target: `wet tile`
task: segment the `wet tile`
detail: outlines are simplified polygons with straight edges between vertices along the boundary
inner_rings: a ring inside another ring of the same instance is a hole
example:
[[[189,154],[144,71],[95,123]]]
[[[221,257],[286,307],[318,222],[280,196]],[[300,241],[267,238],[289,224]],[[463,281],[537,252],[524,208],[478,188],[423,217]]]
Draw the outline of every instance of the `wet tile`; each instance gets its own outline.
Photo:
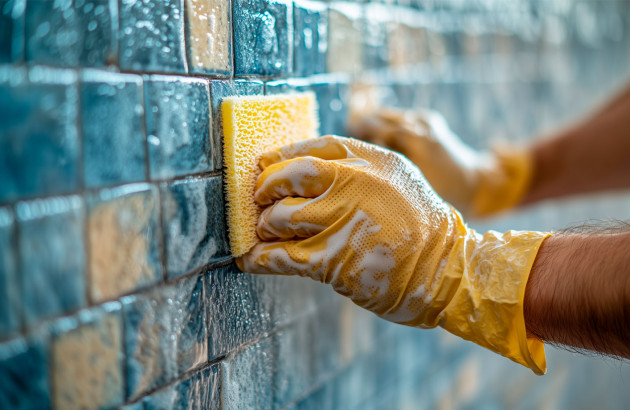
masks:
[[[186,36],[189,71],[193,73],[229,75],[232,71],[232,37],[230,17],[230,0],[186,0]]]
[[[335,408],[338,406],[337,397],[337,385],[336,380],[332,380],[312,392],[306,397],[297,402],[295,406],[295,410],[314,410]]]
[[[159,2],[142,0],[125,0],[120,2],[120,42],[119,59],[121,69],[139,71],[186,73],[187,67],[184,44],[183,5],[182,0],[164,0]]]
[[[127,376],[127,398],[134,399],[141,396],[148,391],[164,385],[178,375],[207,362],[207,337],[204,300],[203,275],[184,278],[169,286],[155,289],[149,292],[126,297],[122,299],[125,322],[125,341],[127,356],[126,370]]]
[[[0,176],[0,202],[31,197],[75,192],[78,186],[78,162],[79,148],[77,128],[77,101],[76,76],[72,71],[48,69],[36,67],[28,71],[5,66],[0,72]]]
[[[160,261],[161,249],[161,240],[159,220],[159,200],[157,188],[147,184],[134,184],[111,189],[104,189],[87,197],[88,215],[87,225],[88,231],[87,244],[90,256],[88,273],[90,299],[95,302],[113,298],[157,282],[162,279],[162,269]]]
[[[213,153],[213,162],[215,169],[219,170],[223,168],[222,159],[222,133],[220,109],[220,105],[223,98],[228,96],[255,95],[262,95],[264,92],[264,84],[258,81],[235,80],[237,81],[211,81],[210,88],[212,115]]]
[[[84,227],[84,210],[82,200],[76,196],[61,197],[18,203],[16,207],[16,213],[19,226],[19,259],[22,301],[24,308],[24,315],[27,325],[31,325],[40,320],[69,312],[85,305],[85,269],[86,261],[83,237]]]
[[[233,0],[233,19],[235,70],[235,75],[287,76],[292,70],[292,34],[293,28],[292,3],[288,2],[269,0]]]
[[[326,8],[324,3],[302,0],[295,2],[294,9],[294,75],[299,77],[322,73],[326,72],[326,56],[328,45],[328,25]]]
[[[272,408],[272,370],[273,362],[270,339],[265,339],[259,343],[223,361],[222,388],[223,404],[225,409],[236,409],[253,408],[263,410]]]
[[[143,114],[142,81],[139,76],[94,70],[85,70],[82,75],[80,88],[81,96],[81,118],[83,138],[83,155],[85,186],[92,188],[146,180],[145,159],[145,147],[146,141]]]
[[[313,369],[313,363],[319,359],[314,354],[312,341],[320,337],[313,333],[310,321],[302,320],[274,335],[272,339],[275,359],[273,379],[274,393],[273,404],[275,408],[281,408],[296,400],[314,384]]]
[[[262,336],[270,327],[270,315],[272,300],[272,292],[266,277],[248,274],[239,272],[235,265],[230,265],[209,271],[206,280],[208,300],[209,345],[210,359],[214,359],[234,350],[239,347]]]
[[[26,16],[26,57],[28,61],[49,65],[70,67],[79,65],[84,66],[103,66],[114,61],[115,53],[114,23],[116,16],[111,17],[113,10],[111,0],[67,0],[63,1],[27,1]]]
[[[0,408],[7,409],[43,409],[50,408],[50,391],[48,379],[49,357],[44,338],[32,339],[19,338],[0,344]]]
[[[363,36],[361,24],[363,12],[362,8],[360,4],[347,3],[335,3],[330,6],[329,13],[327,67],[328,72],[334,72],[357,73],[361,71],[363,58]]]
[[[52,361],[51,378],[53,381],[53,406],[58,409],[71,408],[109,408],[119,405],[123,402],[123,376],[122,323],[120,302],[111,302],[90,310],[82,311],[75,317],[62,319],[57,322],[53,332],[51,347]]]
[[[225,225],[225,217],[221,178],[216,177],[204,179],[192,179],[165,184],[162,188],[162,214],[167,271],[169,279],[180,276],[213,262],[230,257],[229,246]]]
[[[25,0],[0,0],[0,63],[4,63],[23,60],[24,46],[24,22]]]
[[[146,111],[146,121],[149,149],[151,179],[165,179],[188,174],[208,171],[212,170],[212,142],[210,132],[210,110],[208,81],[201,79],[157,75],[145,77],[144,88]]]
[[[13,334],[19,328],[19,308],[20,304],[17,268],[15,241],[15,225],[13,215],[8,208],[0,207],[0,339],[4,339],[9,335]]]
[[[311,280],[296,276],[271,276],[268,280],[273,288],[274,295],[272,317],[273,325],[275,328],[284,326],[302,319],[310,313],[314,312],[317,305],[320,301],[317,299],[319,295],[318,291],[320,286],[326,286]]]
[[[344,82],[323,82],[310,85],[313,92],[315,92],[318,103],[320,119],[320,135],[334,134],[341,135],[346,135],[346,126],[348,111],[347,103],[349,90],[348,84]]]
[[[221,369],[220,364],[217,364],[205,369],[185,380],[151,394],[143,400],[145,410],[214,409],[220,409],[221,379]]]

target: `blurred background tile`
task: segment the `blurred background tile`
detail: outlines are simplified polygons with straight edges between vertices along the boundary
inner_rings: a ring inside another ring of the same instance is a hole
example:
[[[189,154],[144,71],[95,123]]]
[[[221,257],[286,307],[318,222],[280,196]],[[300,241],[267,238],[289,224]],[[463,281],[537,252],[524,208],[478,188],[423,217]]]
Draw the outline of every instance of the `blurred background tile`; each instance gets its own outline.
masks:
[[[78,170],[79,142],[77,128],[77,106],[78,102],[75,72],[35,67],[27,71],[19,68],[4,67],[0,72],[0,202],[32,197],[75,192],[78,186]]]
[[[156,72],[185,73],[187,69],[184,41],[184,13],[182,0],[164,0],[159,2],[140,0],[125,0],[120,2],[120,48],[119,55],[120,67],[125,70]]]
[[[24,314],[27,325],[31,325],[42,319],[72,312],[86,304],[86,261],[84,241],[84,221],[85,215],[82,200],[77,196],[44,199],[18,203],[16,209],[19,231],[19,265],[21,292]]]
[[[217,177],[206,179],[192,179],[175,182],[163,185],[161,194],[163,227],[166,258],[166,265],[169,279],[176,278],[213,262],[229,256],[229,245],[226,233],[221,179]]]
[[[20,324],[20,311],[21,299],[19,296],[19,289],[16,253],[16,241],[14,216],[8,208],[4,207],[0,207],[0,339],[4,339],[8,336],[16,332]]]
[[[114,298],[149,285],[154,284],[162,279],[161,257],[162,253],[159,216],[159,200],[157,188],[147,184],[134,184],[111,189],[105,189],[87,196],[88,215],[87,220],[87,243],[89,251],[89,293],[91,301],[101,301]]]
[[[210,88],[212,115],[212,122],[213,144],[214,149],[213,154],[213,163],[216,170],[220,170],[223,166],[222,157],[222,133],[220,107],[221,102],[224,97],[232,96],[253,95],[262,95],[264,92],[264,84],[260,81],[237,80],[235,81],[211,81]]]
[[[235,66],[235,75],[285,76],[291,73],[293,64],[293,49],[292,45],[293,29],[292,3],[279,0],[233,0],[233,19]]]
[[[324,73],[326,70],[326,55],[328,44],[328,26],[326,5],[322,3],[304,0],[294,2],[294,66],[293,73],[296,77]]]
[[[92,188],[146,180],[146,140],[143,115],[142,81],[139,76],[92,70],[82,72],[80,89],[81,103],[81,124],[83,139],[83,157],[85,186]]]
[[[51,347],[52,362],[51,377],[53,381],[53,406],[58,409],[71,408],[109,408],[122,404],[124,394],[123,389],[124,383],[122,365],[123,354],[122,345],[122,323],[119,302],[110,302],[93,309],[79,312],[78,318],[65,318],[58,321],[54,329]]]
[[[210,125],[209,83],[202,79],[157,75],[145,77],[144,87],[146,110],[146,123],[148,139],[150,168],[151,179],[164,179],[212,170],[212,143]]]
[[[232,37],[230,17],[231,13],[229,0],[186,0],[186,38],[189,69],[191,73],[229,75],[232,71]]]
[[[363,53],[363,35],[362,31],[363,9],[362,5],[358,3],[342,2],[335,2],[330,4],[328,15],[328,41],[327,68],[328,72],[334,72],[357,73],[362,69]]]
[[[24,56],[24,16],[26,0],[0,0],[0,63],[4,63],[22,61]]]

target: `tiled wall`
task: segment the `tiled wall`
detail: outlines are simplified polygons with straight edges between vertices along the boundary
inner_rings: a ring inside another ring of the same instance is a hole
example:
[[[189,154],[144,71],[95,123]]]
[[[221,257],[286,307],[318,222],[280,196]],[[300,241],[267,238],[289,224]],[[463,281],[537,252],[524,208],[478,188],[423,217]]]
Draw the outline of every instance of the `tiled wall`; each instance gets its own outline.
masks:
[[[523,141],[586,110],[623,81],[630,59],[630,8],[624,0],[402,0],[383,3],[249,0],[0,0],[0,408],[7,408],[219,408],[361,409],[480,407],[622,407],[630,398],[622,378],[628,368],[550,350],[550,374],[543,378],[439,330],[424,331],[392,325],[354,307],[326,287],[301,278],[252,276],[237,271],[229,256],[222,189],[221,133],[218,107],[223,96],[314,90],[320,103],[321,133],[343,133],[352,95],[356,104],[381,104],[406,108],[431,107],[441,110],[465,141],[478,148],[499,137]],[[587,216],[627,216],[628,196],[609,196],[598,200],[549,204],[487,223],[487,227],[552,229]]]

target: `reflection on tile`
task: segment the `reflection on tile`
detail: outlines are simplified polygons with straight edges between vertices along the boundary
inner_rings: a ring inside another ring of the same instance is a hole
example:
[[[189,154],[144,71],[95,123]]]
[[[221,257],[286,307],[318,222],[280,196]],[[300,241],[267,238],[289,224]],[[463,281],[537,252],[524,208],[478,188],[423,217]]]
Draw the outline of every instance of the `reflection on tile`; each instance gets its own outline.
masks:
[[[70,67],[79,65],[86,66],[103,66],[114,61],[115,45],[113,30],[113,22],[116,17],[112,18],[110,0],[75,0],[73,1],[28,1],[26,11],[26,57],[28,61],[44,64]]]
[[[155,75],[145,77],[144,86],[146,109],[146,120],[150,161],[150,174],[152,179],[165,179],[173,177],[212,170],[212,142],[210,132],[210,116],[209,89],[207,80],[181,77]]]
[[[16,240],[15,235],[14,217],[8,208],[0,207],[0,339],[5,339],[7,335],[14,333],[17,329],[19,325],[19,308],[20,304],[15,243]]]
[[[140,71],[185,73],[187,69],[184,46],[183,7],[183,2],[179,0],[148,1],[144,0],[126,0],[120,2],[120,53],[119,57],[121,69]]]
[[[209,271],[206,282],[208,299],[209,346],[211,359],[221,356],[263,335],[270,328],[270,314],[272,302],[272,295],[266,277],[242,273],[233,265],[227,266]]]
[[[229,358],[222,362],[223,370],[222,378],[223,392],[223,404],[225,409],[242,409],[246,408],[266,410],[272,408],[272,372],[273,361],[270,339],[265,339],[259,343]]]
[[[232,36],[230,22],[230,0],[186,0],[186,12],[187,22],[186,26],[188,62],[190,72],[202,74],[218,74],[229,75],[232,70]]]
[[[219,409],[220,407],[220,393],[221,369],[220,364],[215,364],[184,380],[173,385],[158,391],[145,398],[143,401],[146,410]]]
[[[159,215],[159,202],[157,188],[147,184],[134,184],[112,189],[104,189],[97,193],[89,195],[87,199],[88,209],[88,247],[90,256],[89,265],[90,288],[89,293],[92,301],[100,301],[116,297],[137,289],[157,282],[162,278]]]
[[[139,76],[92,70],[87,70],[82,73],[80,90],[81,94],[81,118],[83,138],[84,175],[86,187],[98,187],[146,180],[145,161],[145,135],[142,99],[142,82]]]
[[[291,41],[293,28],[292,23],[292,3],[272,0],[233,0],[233,20],[235,67],[235,75],[252,75],[275,76],[288,75],[292,70],[292,52]]]
[[[139,397],[148,391],[166,384],[176,376],[207,362],[207,338],[203,290],[203,275],[184,278],[169,287],[155,289],[149,292],[122,298],[125,322],[125,343],[127,355],[126,371],[127,375],[127,397],[133,399]]]
[[[23,69],[6,67],[0,71],[0,174],[2,178],[0,185],[0,202],[31,197],[75,192],[78,185],[78,164],[77,103],[76,74],[69,70],[59,70],[35,67],[27,71]]]
[[[55,198],[17,203],[16,212],[19,225],[19,261],[22,290],[22,301],[24,308],[24,316],[27,324],[32,324],[43,318],[51,317],[69,312],[85,305],[85,252],[83,240],[84,222],[84,209],[81,199],[76,196]]]
[[[110,302],[88,311],[81,311],[78,316],[78,321],[74,318],[65,318],[58,321],[53,334],[51,351],[52,355],[53,404],[57,409],[76,408],[110,408],[123,402],[122,343],[122,327],[120,303]]]
[[[223,98],[228,96],[255,95],[262,95],[264,92],[264,84],[259,81],[254,81],[238,80],[236,81],[212,81],[210,85],[212,116],[213,148],[213,163],[216,170],[220,170],[223,166],[222,161],[222,133],[220,109],[220,105]]]
[[[363,11],[360,4],[346,3],[332,3],[329,12],[328,47],[327,62],[327,71],[332,72],[357,73],[362,69],[363,53],[363,35],[361,26],[361,22]]]
[[[24,37],[24,22],[25,0],[0,0],[0,40],[0,63],[5,63],[15,61],[20,61],[23,59]]]
[[[313,74],[325,73],[326,68],[326,54],[328,46],[328,25],[325,4],[305,0],[295,1],[294,12],[294,76],[307,76]]]
[[[166,264],[169,279],[180,276],[218,260],[229,256],[229,246],[226,231],[221,179],[215,177],[207,179],[192,179],[165,184],[162,188],[162,209],[163,229],[165,237]]]
[[[51,407],[50,400],[50,392],[48,378],[49,355],[44,340],[38,337],[33,339],[26,339],[21,338],[0,344],[0,408],[7,409],[46,409]]]

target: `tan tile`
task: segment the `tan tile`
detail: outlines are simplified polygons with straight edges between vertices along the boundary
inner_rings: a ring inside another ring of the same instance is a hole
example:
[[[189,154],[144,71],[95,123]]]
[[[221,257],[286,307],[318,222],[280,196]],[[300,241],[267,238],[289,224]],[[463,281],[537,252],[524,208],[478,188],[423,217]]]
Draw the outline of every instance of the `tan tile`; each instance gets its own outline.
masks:
[[[329,11],[329,44],[327,64],[329,72],[342,72],[354,74],[358,74],[362,68],[363,52],[363,36],[361,29],[362,10],[360,5],[348,3],[342,4],[334,4]]]
[[[230,2],[226,0],[186,0],[186,30],[189,65],[189,71],[197,73],[223,73],[228,74],[231,70],[231,35],[229,18],[230,14]]]

